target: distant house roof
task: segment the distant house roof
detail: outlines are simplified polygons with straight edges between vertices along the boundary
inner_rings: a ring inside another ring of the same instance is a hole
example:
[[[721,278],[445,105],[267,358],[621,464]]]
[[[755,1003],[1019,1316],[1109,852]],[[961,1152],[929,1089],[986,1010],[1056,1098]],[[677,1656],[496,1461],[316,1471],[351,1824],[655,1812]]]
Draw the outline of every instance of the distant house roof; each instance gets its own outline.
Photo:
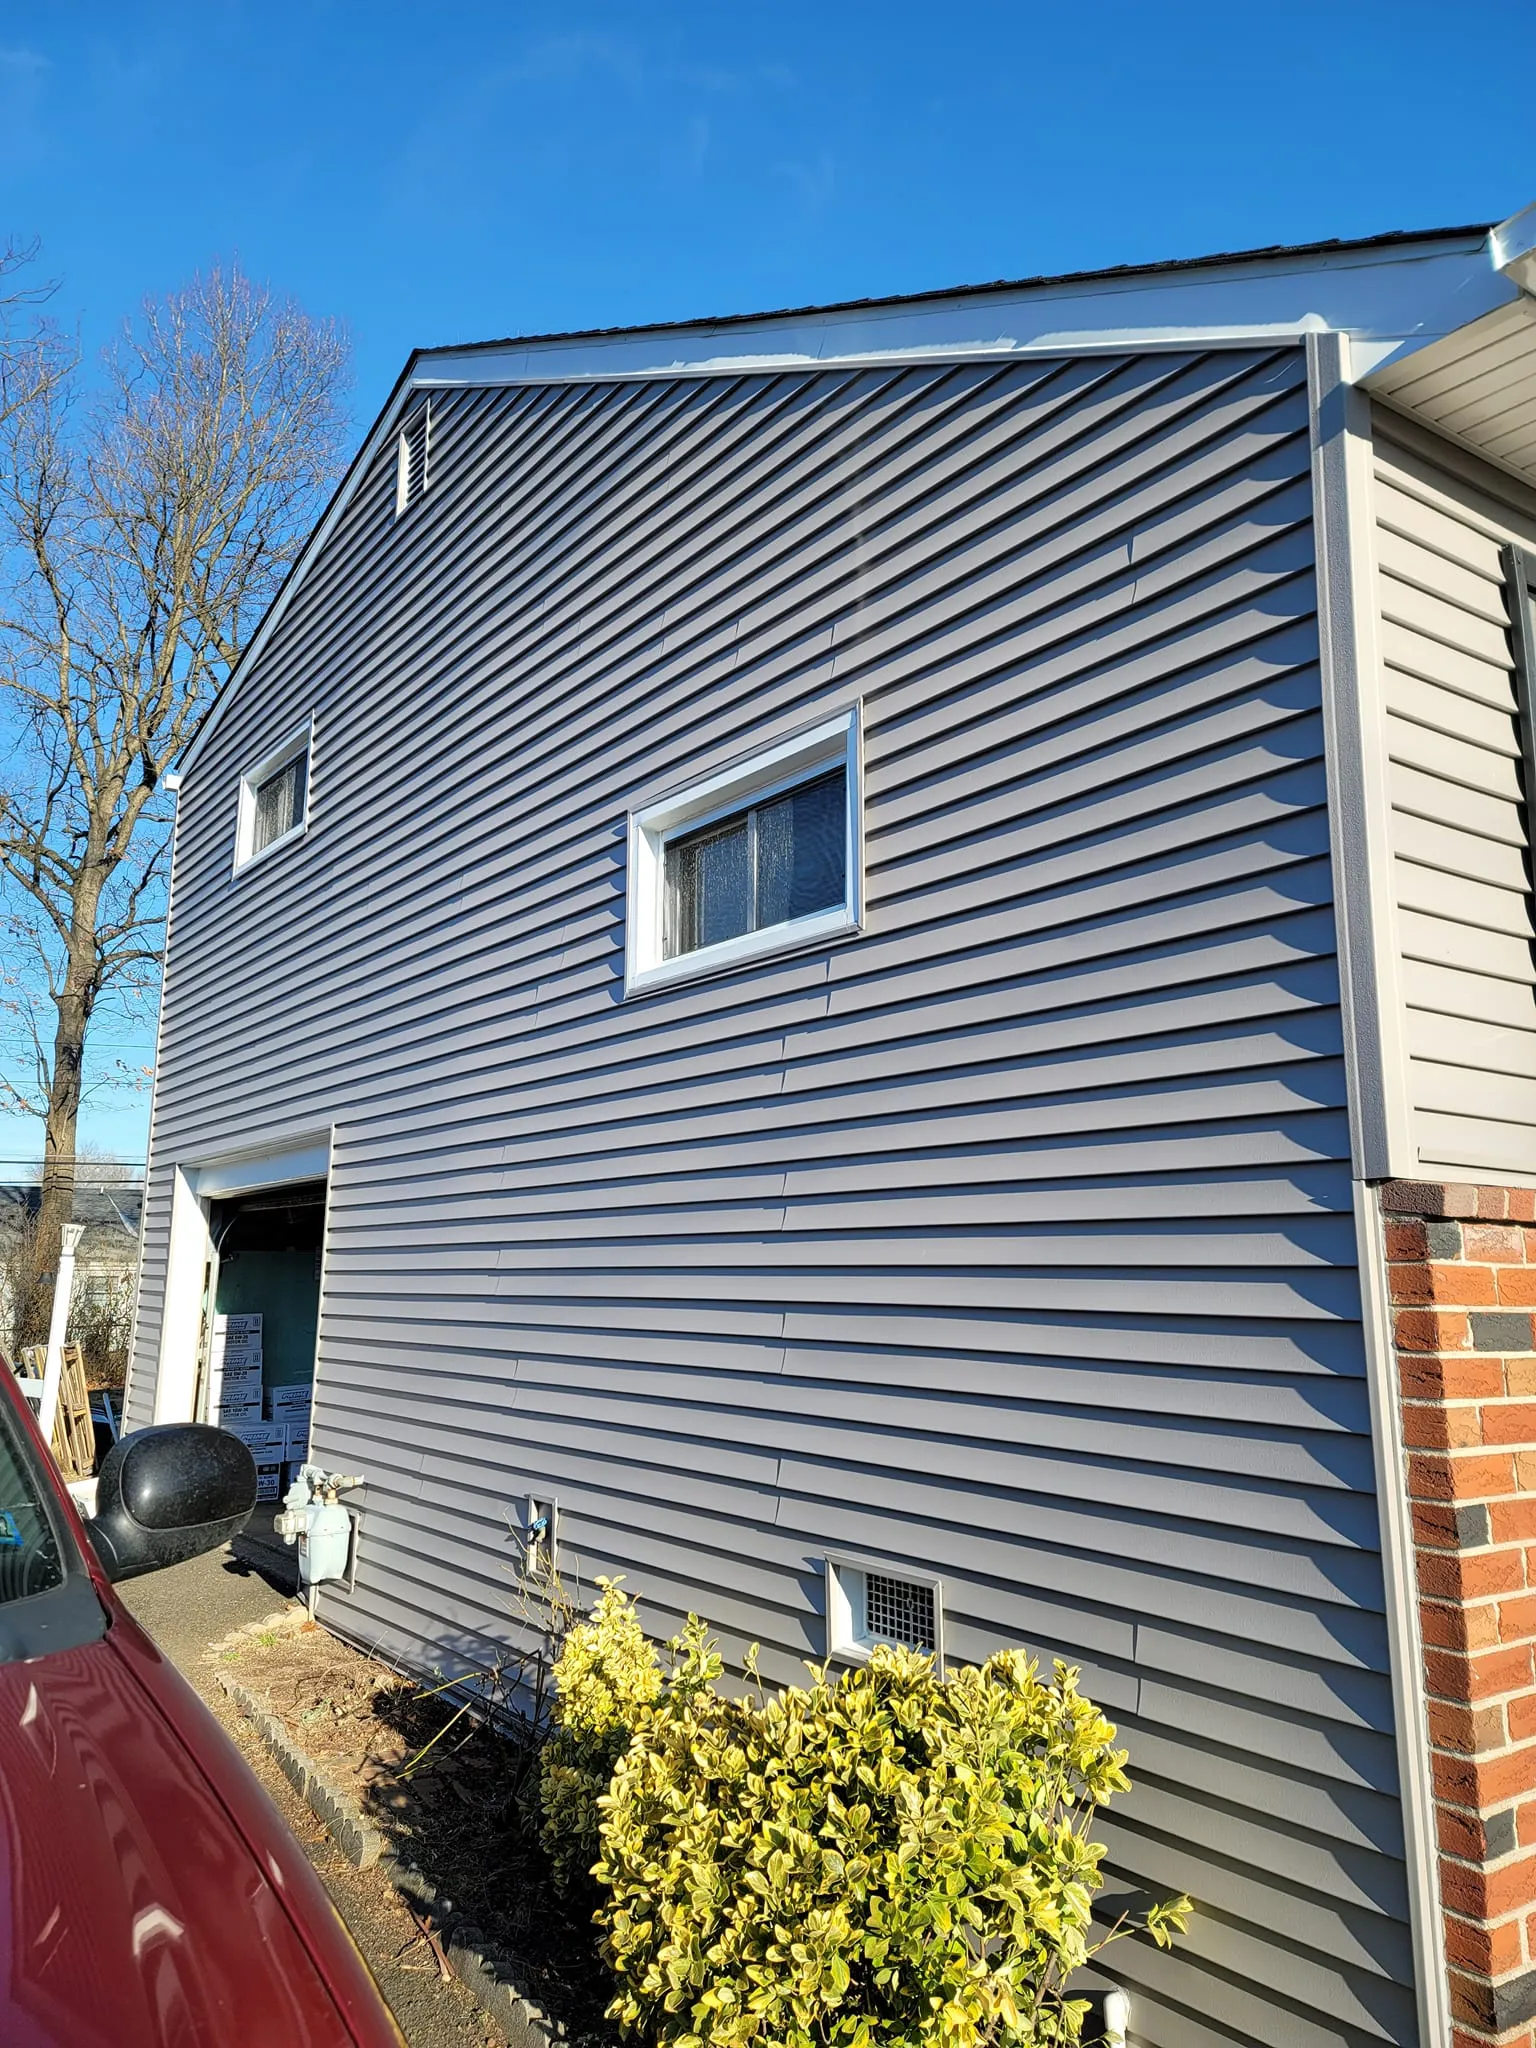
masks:
[[[85,1252],[109,1239],[120,1238],[127,1244],[137,1242],[143,1198],[143,1179],[90,1181],[83,1177],[77,1178],[72,1217],[87,1226],[81,1249]],[[27,1218],[37,1215],[42,1190],[37,1182],[0,1183],[0,1238],[9,1238]]]

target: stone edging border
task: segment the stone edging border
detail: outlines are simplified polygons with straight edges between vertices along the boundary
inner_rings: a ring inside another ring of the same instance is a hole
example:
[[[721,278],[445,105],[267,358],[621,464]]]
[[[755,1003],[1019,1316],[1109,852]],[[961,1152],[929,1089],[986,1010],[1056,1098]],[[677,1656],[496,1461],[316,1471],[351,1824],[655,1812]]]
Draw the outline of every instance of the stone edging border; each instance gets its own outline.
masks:
[[[378,1868],[413,1912],[424,1916],[440,1907],[436,1891],[423,1874],[388,1851],[385,1836],[366,1819],[356,1802],[330,1782],[292,1740],[285,1726],[249,1688],[222,1669],[216,1674],[220,1687],[250,1722],[297,1793],[323,1823],[347,1859],[360,1870]],[[504,1959],[472,1924],[449,1917],[443,1924],[440,1938],[451,1969],[478,2005],[502,2027],[512,2048],[556,2048],[565,2030],[519,1990]],[[296,1632],[306,1618],[301,1609],[282,1609],[273,1616],[242,1627],[209,1647],[206,1658],[211,1663],[252,1635]]]

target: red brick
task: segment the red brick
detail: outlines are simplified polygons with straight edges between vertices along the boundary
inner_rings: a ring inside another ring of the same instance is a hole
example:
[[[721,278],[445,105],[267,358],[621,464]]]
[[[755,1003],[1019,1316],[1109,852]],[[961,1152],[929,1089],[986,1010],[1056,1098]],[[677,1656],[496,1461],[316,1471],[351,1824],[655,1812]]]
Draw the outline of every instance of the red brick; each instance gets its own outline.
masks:
[[[1497,1643],[1521,1640],[1524,1632],[1516,1629],[1506,1632],[1502,1628],[1502,1609],[1489,1602],[1470,1606],[1436,1601],[1420,1601],[1421,1635],[1426,1646],[1459,1651],[1488,1648]],[[1523,1605],[1523,1601],[1505,1603],[1513,1609]]]
[[[1516,1492],[1527,1496],[1536,1495],[1536,1450],[1522,1448],[1515,1452]]]
[[[1530,1800],[1521,1804],[1517,1811],[1516,1821],[1518,1841],[1523,1848],[1536,1843],[1536,1800]]]
[[[1498,1605],[1498,1632],[1502,1641],[1509,1642],[1536,1636],[1536,1595],[1528,1594],[1520,1598],[1502,1601]],[[1461,1610],[1468,1615],[1482,1613],[1483,1609]]]
[[[1475,1811],[1465,1807],[1448,1805],[1443,1799],[1436,1802],[1436,1830],[1439,1847],[1446,1854],[1465,1862],[1478,1862],[1483,1858],[1487,1844],[1480,1817]],[[1459,1958],[1470,1966],[1476,1965],[1469,1955]]]
[[[1506,1741],[1504,1708],[1501,1704],[1484,1703],[1475,1707],[1466,1702],[1430,1698],[1427,1703],[1427,1714],[1431,1743],[1436,1750],[1450,1752],[1460,1757],[1480,1757],[1504,1748]],[[1438,1775],[1441,1760],[1437,1757],[1433,1762]]]
[[[1416,1545],[1434,1549],[1455,1549],[1460,1544],[1454,1509],[1447,1505],[1419,1500],[1411,1502],[1411,1517]]]
[[[1516,1743],[1536,1737],[1536,1693],[1508,1701],[1506,1712],[1510,1739]]]
[[[1499,1269],[1496,1278],[1497,1299],[1500,1305],[1519,1308],[1536,1307],[1536,1269],[1524,1266],[1508,1266]]]
[[[1478,1699],[1511,1693],[1531,1686],[1533,1679],[1532,1651],[1528,1645],[1513,1645],[1479,1653],[1470,1657],[1471,1698]]]
[[[1471,1870],[1446,1858],[1441,1861],[1443,1901],[1449,1909],[1475,1918],[1496,1919],[1536,1903],[1536,1854],[1523,1856],[1490,1870]]]
[[[1428,1239],[1423,1221],[1388,1221],[1385,1226],[1385,1248],[1388,1261],[1423,1258],[1427,1255]]]
[[[1393,1302],[1478,1307],[1496,1306],[1498,1299],[1494,1273],[1491,1266],[1441,1262],[1416,1263],[1389,1266],[1389,1294]]]
[[[1397,1313],[1395,1321],[1395,1341],[1400,1349],[1415,1352],[1457,1351],[1470,1349],[1470,1325],[1466,1315],[1442,1309],[1404,1309]]]
[[[1438,1551],[1421,1552],[1418,1559],[1418,1576],[1421,1589],[1427,1597],[1458,1603],[1523,1591],[1527,1583],[1524,1551],[1515,1549],[1481,1551],[1462,1556]]]
[[[1532,1683],[1532,1654],[1529,1645],[1512,1645],[1466,1652],[1426,1647],[1424,1657],[1427,1690],[1438,1699],[1476,1703],[1529,1688]]]
[[[1510,1219],[1528,1223],[1536,1221],[1536,1189],[1511,1187],[1507,1191],[1507,1212]]]
[[[1536,1445],[1536,1401],[1505,1401],[1485,1406],[1481,1412],[1483,1441],[1488,1444],[1511,1444]]]
[[[1524,1798],[1536,1790],[1536,1744],[1524,1743],[1520,1749],[1507,1749],[1495,1757],[1481,1757],[1468,1765],[1475,1785],[1475,1796],[1469,1800],[1463,1797],[1459,1804],[1469,1804],[1479,1812],[1487,1812],[1491,1806],[1506,1806],[1512,1798]]]
[[[1485,1442],[1483,1416],[1478,1407],[1471,1403],[1407,1402],[1402,1407],[1403,1440],[1410,1449],[1473,1449],[1483,1447]]]
[[[1444,1922],[1446,1953],[1452,1964],[1491,1977],[1498,1977],[1519,1966],[1524,1961],[1519,1922],[1508,1921],[1493,1929],[1478,1923],[1446,1915]]]
[[[1488,2030],[1492,2025],[1492,2008],[1491,1991],[1485,1979],[1452,1969],[1449,1976],[1451,2006],[1453,2021],[1467,2024],[1452,2024],[1452,2048],[1495,2048],[1495,2037]],[[1526,2048],[1522,2042],[1500,2036],[1496,2048]]]
[[[1514,1497],[1495,1501],[1489,1504],[1490,1526],[1494,1544],[1523,1541],[1536,1542],[1536,1498]]]
[[[1409,1494],[1419,1499],[1471,1501],[1489,1499],[1517,1491],[1514,1459],[1506,1452],[1462,1452],[1452,1456],[1412,1455],[1409,1460]]]
[[[1429,1217],[1458,1216],[1475,1217],[1477,1210],[1477,1190],[1473,1185],[1404,1181],[1390,1181],[1381,1186],[1380,1199],[1384,1211]]]
[[[1509,1263],[1523,1264],[1526,1256],[1524,1231],[1519,1224],[1478,1222],[1465,1225],[1462,1234],[1464,1259],[1498,1265]]]
[[[1504,1375],[1508,1393],[1512,1396],[1536,1394],[1536,1357],[1522,1356],[1508,1359],[1504,1362]]]
[[[1496,2037],[1485,2031],[1470,2031],[1459,2026],[1452,2026],[1451,2048],[1536,2048],[1536,2036],[1529,2027],[1522,2026],[1518,2033],[1501,2033]]]
[[[1451,2038],[1451,2048],[1494,2048],[1494,2037],[1480,2028],[1475,2031],[1453,2023]],[[1504,2037],[1497,2044],[1497,2048],[1529,2048],[1529,2043],[1523,2038]],[[1453,2020],[1458,2016],[1458,1996],[1457,1985],[1464,1981],[1453,1973],[1452,1980],[1452,1998]]]
[[[1508,1203],[1508,1192],[1504,1187],[1480,1186],[1476,1189],[1477,1203],[1478,1218],[1501,1219],[1507,1215]]]
[[[1398,1362],[1401,1391],[1405,1400],[1457,1400],[1502,1398],[1508,1390],[1505,1369],[1498,1358],[1473,1354],[1440,1357],[1428,1353],[1399,1354]]]

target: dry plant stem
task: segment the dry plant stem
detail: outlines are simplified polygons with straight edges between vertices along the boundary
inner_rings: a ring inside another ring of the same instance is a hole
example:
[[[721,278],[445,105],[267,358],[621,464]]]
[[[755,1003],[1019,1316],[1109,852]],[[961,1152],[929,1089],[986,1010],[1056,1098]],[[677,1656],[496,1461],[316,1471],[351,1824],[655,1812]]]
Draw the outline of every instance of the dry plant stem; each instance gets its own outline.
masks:
[[[103,1005],[127,1011],[157,981],[171,816],[162,781],[290,566],[340,462],[345,338],[231,271],[215,270],[143,312],[106,359],[100,396],[86,400],[74,365],[56,350],[51,375],[14,382],[8,413],[0,402],[0,688],[8,714],[0,805],[0,878],[5,882],[10,986],[3,1000],[31,1044],[28,1078],[0,1083],[12,1106],[44,1118],[43,1195],[38,1227],[46,1270],[73,1202],[77,1132],[91,1027]]]

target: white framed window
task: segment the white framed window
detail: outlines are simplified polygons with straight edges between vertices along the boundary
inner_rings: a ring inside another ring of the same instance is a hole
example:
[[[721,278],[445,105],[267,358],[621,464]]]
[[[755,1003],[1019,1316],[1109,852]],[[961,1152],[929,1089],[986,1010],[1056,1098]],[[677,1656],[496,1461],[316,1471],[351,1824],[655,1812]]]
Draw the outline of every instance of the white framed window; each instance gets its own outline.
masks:
[[[862,872],[859,722],[857,706],[666,798],[631,812],[629,819],[626,996],[707,974],[857,930],[861,920]]]
[[[241,777],[235,859],[236,870],[243,869],[306,833],[309,818],[312,722],[308,722]]]
[[[405,417],[397,437],[397,477],[396,518],[400,516],[425,493],[428,482],[430,450],[430,401],[424,400]]]
[[[875,1560],[828,1555],[825,1560],[826,1588],[827,1656],[843,1661],[862,1662],[878,1644],[889,1644],[925,1652],[934,1656],[936,1668],[942,1672],[944,1656],[942,1582],[937,1576]]]

